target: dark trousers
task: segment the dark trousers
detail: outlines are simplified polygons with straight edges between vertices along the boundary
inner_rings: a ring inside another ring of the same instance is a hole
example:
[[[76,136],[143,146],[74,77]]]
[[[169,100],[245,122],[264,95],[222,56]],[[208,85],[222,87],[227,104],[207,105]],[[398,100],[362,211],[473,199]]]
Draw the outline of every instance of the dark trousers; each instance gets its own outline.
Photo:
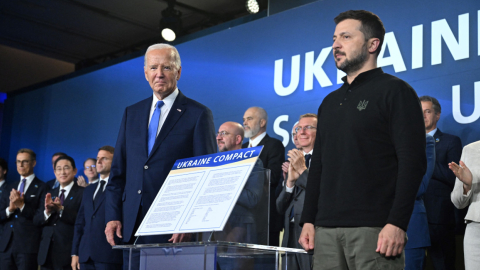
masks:
[[[0,253],[0,270],[37,270],[38,268],[37,257],[37,253],[20,253],[12,252],[12,247],[10,242],[7,247],[6,251]]]
[[[425,263],[425,254],[426,248],[424,247],[420,247],[422,248],[417,248],[405,249],[405,270],[419,270],[424,269]]]
[[[95,262],[90,259],[85,263],[81,263],[80,268],[80,269],[85,270],[121,270],[122,268],[122,264],[107,263]]]
[[[431,246],[427,248],[427,254],[431,260],[435,270],[448,270],[455,269],[455,225],[429,224],[429,229],[431,242]]]

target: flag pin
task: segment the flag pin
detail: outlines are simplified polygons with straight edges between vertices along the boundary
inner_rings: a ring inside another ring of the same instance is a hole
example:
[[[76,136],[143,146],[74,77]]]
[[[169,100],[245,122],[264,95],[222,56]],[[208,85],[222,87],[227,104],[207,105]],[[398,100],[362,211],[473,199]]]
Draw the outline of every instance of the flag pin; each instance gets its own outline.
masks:
[[[181,112],[181,109],[176,109],[180,112]]]

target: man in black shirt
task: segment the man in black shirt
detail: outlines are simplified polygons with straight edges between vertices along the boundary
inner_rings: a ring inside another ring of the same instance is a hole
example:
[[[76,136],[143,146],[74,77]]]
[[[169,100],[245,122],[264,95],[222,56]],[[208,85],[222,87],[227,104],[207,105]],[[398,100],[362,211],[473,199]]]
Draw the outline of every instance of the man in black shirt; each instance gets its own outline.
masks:
[[[386,74],[376,66],[378,54],[382,46],[385,30],[379,17],[369,11],[346,11],[335,18],[336,27],[333,39],[333,53],[337,67],[347,73],[342,87],[326,96],[318,111],[317,134],[307,184],[305,202],[301,220],[303,228],[299,241],[306,250],[314,249],[314,269],[373,269],[387,267],[391,269],[404,269],[403,249],[406,241],[406,231],[413,208],[415,197],[426,169],[425,142],[425,131],[420,103],[414,90],[405,82],[393,76]]]

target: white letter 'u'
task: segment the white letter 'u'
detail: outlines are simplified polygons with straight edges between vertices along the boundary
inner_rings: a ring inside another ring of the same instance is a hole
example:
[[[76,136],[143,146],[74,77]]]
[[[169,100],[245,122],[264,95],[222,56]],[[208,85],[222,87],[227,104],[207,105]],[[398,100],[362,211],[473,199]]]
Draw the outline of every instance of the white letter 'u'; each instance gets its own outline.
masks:
[[[480,81],[474,83],[474,110],[471,115],[466,117],[462,115],[460,108],[460,86],[456,85],[452,87],[452,110],[453,116],[456,121],[461,124],[468,124],[474,122],[480,118]]]
[[[274,77],[274,88],[276,93],[280,96],[286,96],[292,94],[297,88],[299,83],[300,69],[300,55],[292,56],[292,60],[291,77],[290,84],[286,87],[283,86],[283,59],[275,60]]]

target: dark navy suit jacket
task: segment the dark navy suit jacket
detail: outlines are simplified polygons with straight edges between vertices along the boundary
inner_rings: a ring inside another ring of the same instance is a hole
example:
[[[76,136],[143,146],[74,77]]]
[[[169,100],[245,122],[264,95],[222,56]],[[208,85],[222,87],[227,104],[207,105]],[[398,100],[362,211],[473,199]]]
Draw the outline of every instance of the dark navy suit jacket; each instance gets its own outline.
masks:
[[[56,257],[56,261],[59,265],[52,265],[55,267],[67,267],[71,265],[71,250],[74,232],[74,226],[78,210],[80,206],[83,194],[84,188],[74,183],[69,193],[65,198],[63,203],[64,209],[61,216],[59,212],[54,212],[46,221],[44,214],[44,203],[41,211],[37,212],[34,218],[34,224],[43,228],[39,251],[38,254],[38,262],[41,266],[51,262],[47,262],[49,252]],[[60,187],[58,187],[49,191],[51,193],[53,201],[58,196]],[[45,195],[41,200],[45,203]]]
[[[426,192],[424,198],[425,207],[427,212],[428,222],[432,224],[446,224],[455,225],[455,217],[454,206],[451,200],[450,195],[454,187],[456,177],[448,167],[448,163],[453,161],[458,163],[461,157],[462,147],[461,142],[459,137],[441,132],[439,128],[434,135],[435,141],[435,150],[436,154],[435,167],[434,171]]]
[[[428,223],[426,210],[424,204],[423,198],[428,186],[435,167],[435,141],[433,137],[427,134],[426,137],[426,148],[427,166],[427,170],[423,178],[415,199],[414,207],[407,231],[408,240],[405,249],[424,247],[430,246],[430,239]]]
[[[180,91],[154,143],[150,156],[148,153],[148,129],[150,112],[153,96],[126,108],[121,125],[115,149],[109,183],[106,188],[106,222],[117,220],[122,221],[123,235],[123,241],[128,243],[134,234],[134,228],[139,219],[144,217],[176,160],[196,156],[216,153],[215,130],[211,111],[205,106],[184,96]],[[151,236],[143,238],[146,243],[164,243],[171,237],[167,235]]]
[[[17,210],[7,218],[5,209],[9,205],[9,196],[5,196],[2,198],[3,202],[1,205],[5,205],[4,209],[0,209],[0,220],[5,221],[4,231],[0,237],[0,252],[4,252],[7,250],[8,244],[13,238],[12,247],[12,251],[16,253],[38,253],[41,234],[41,228],[34,225],[33,220],[36,212],[43,211],[44,205],[44,201],[43,199],[48,189],[45,183],[36,177],[35,177],[24,195],[25,205],[23,211]],[[10,186],[17,190],[20,181],[16,181]]]
[[[105,193],[100,192],[96,195],[101,197],[98,197],[95,207],[93,203],[93,197],[99,183],[100,182],[87,186],[84,191],[82,201],[76,220],[74,237],[71,255],[78,255],[80,263],[85,263],[90,259],[95,262],[106,263],[114,263],[119,264],[123,263],[122,250],[114,250],[106,240],[105,233]]]

